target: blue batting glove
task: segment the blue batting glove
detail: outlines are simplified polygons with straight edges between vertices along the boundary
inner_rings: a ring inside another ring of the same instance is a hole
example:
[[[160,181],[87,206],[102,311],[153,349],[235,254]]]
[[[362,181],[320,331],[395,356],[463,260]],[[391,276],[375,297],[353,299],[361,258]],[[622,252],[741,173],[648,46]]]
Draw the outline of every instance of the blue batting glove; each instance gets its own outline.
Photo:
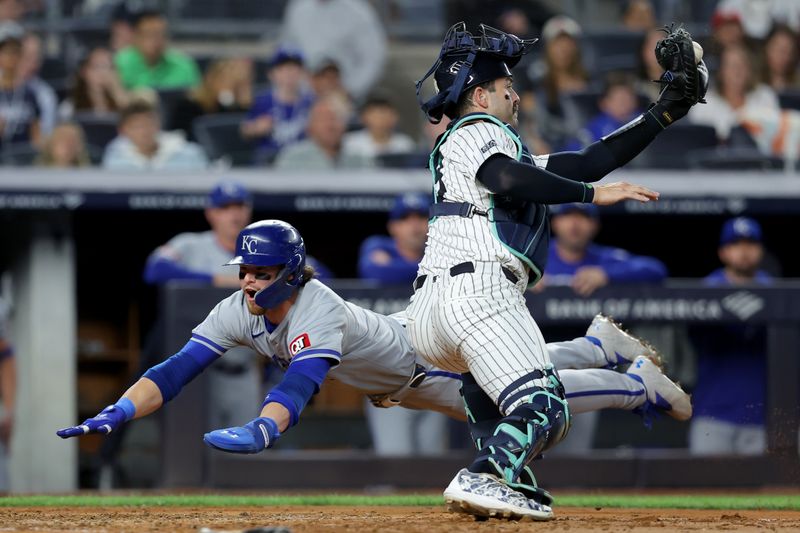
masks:
[[[135,415],[135,405],[127,398],[122,398],[115,405],[110,405],[101,411],[97,416],[85,420],[81,425],[64,428],[57,431],[58,436],[64,439],[91,433],[109,434]]]
[[[269,418],[261,417],[253,420],[242,427],[234,427],[212,431],[204,435],[204,442],[209,446],[219,450],[233,453],[252,454],[260,452],[267,448],[271,448],[280,436],[276,422]]]

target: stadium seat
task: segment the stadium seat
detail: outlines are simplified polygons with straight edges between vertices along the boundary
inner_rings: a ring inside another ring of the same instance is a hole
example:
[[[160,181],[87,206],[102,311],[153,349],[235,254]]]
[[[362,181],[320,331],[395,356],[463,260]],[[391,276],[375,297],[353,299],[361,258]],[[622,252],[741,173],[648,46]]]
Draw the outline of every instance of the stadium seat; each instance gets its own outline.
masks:
[[[36,149],[33,145],[26,143],[14,143],[0,148],[0,163],[5,166],[28,166],[32,165],[38,153]]]
[[[253,152],[256,144],[242,138],[240,132],[240,125],[246,118],[246,114],[230,113],[228,114],[215,114],[202,116],[194,120],[192,127],[196,139],[203,147],[211,160],[226,158],[235,166],[247,166],[253,164]]]
[[[638,52],[643,39],[643,34],[637,32],[617,31],[587,33],[582,39],[583,62],[592,73],[605,73],[613,71],[625,71],[634,72],[638,66]]]
[[[118,133],[118,118],[116,114],[112,113],[107,114],[85,113],[79,113],[72,118],[83,129],[87,144],[103,150],[108,143],[116,137]]]
[[[640,168],[685,169],[690,168],[690,153],[694,150],[714,148],[719,144],[715,129],[710,126],[678,122],[667,128],[657,136],[655,140],[640,154],[631,163],[631,167]]]
[[[784,109],[800,110],[800,91],[794,90],[790,91],[785,91],[778,94],[779,103],[781,108]]]
[[[181,88],[167,89],[159,89],[157,92],[159,99],[159,106],[162,124],[172,124],[172,116],[179,101],[183,99],[189,89],[185,87]]]

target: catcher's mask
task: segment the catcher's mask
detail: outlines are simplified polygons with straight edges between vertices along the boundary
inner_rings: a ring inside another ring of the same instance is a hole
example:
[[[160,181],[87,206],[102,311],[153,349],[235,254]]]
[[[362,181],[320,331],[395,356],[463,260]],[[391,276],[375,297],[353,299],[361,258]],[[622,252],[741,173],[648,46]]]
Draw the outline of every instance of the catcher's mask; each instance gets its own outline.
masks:
[[[418,103],[430,122],[436,124],[440,122],[444,114],[453,117],[458,100],[461,94],[472,87],[484,82],[511,75],[511,70],[539,39],[521,39],[516,36],[480,23],[480,32],[476,37],[467,30],[464,22],[459,22],[451,27],[446,34],[438,59],[425,75],[416,84],[416,92]],[[423,84],[432,75],[434,75],[436,94],[428,100],[423,102],[420,92]]]

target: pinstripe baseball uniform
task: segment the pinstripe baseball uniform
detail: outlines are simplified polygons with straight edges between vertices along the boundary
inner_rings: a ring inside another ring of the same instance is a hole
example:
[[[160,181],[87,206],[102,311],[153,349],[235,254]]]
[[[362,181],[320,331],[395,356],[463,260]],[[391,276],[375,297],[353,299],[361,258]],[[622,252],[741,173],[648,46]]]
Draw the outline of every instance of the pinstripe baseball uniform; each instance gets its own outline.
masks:
[[[234,346],[248,346],[260,355],[271,358],[285,369],[293,361],[314,357],[328,358],[334,366],[329,375],[368,395],[389,397],[405,407],[438,411],[457,419],[465,419],[464,407],[459,391],[461,383],[458,375],[426,364],[426,377],[420,382],[412,381],[421,363],[406,334],[404,311],[387,317],[345,301],[319,281],[313,280],[299,290],[299,295],[285,319],[274,328],[264,317],[250,314],[241,291],[237,291],[217,305],[203,322],[193,330],[191,340],[221,355]],[[592,377],[593,370],[566,371],[575,375],[564,382],[566,387],[586,398],[578,409],[629,408],[627,404],[643,389],[639,383],[613,371],[597,370],[600,374]],[[557,361],[565,368],[594,368],[607,363],[599,348],[584,338],[563,343],[552,343],[549,347]],[[603,391],[618,391],[630,388],[630,394],[603,394]]]
[[[528,280],[529,270],[523,258],[501,242],[489,216],[450,216],[435,218],[431,221],[425,253],[418,272],[426,281],[415,292],[408,309],[409,331],[412,344],[431,364],[452,372],[471,373],[484,391],[496,402],[512,383],[537,369],[542,369],[551,363],[541,333],[526,307],[524,293]],[[484,213],[490,213],[494,207],[495,197],[476,177],[481,164],[494,154],[502,154],[518,160],[524,159],[538,166],[546,166],[548,157],[531,158],[507,127],[488,121],[472,121],[454,129],[439,146],[440,161],[434,170],[434,194],[437,202],[468,203]],[[501,412],[507,413],[525,400],[523,395],[499,405]],[[540,232],[548,233],[546,208],[541,206]],[[451,268],[470,262],[473,270],[455,274]],[[545,386],[545,379],[529,381],[529,386]]]

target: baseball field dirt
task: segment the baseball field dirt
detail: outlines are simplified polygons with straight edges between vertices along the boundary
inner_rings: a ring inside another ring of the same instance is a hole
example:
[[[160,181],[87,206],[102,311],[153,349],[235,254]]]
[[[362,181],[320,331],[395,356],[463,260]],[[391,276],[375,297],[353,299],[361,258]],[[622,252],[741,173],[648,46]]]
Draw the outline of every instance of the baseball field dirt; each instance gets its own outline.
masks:
[[[571,495],[561,498],[564,504],[556,506],[556,519],[550,523],[514,522],[494,519],[478,522],[473,517],[446,512],[437,495],[366,496],[360,495],[277,496],[239,495],[136,495],[104,496],[80,494],[65,496],[0,497],[0,531],[105,531],[166,532],[181,531],[199,533],[204,529],[219,532],[239,531],[261,527],[280,527],[295,532],[337,531],[458,533],[464,531],[515,531],[582,532],[753,531],[800,532],[800,497],[795,494],[785,495],[742,494],[734,496],[692,494],[676,495]]]
[[[678,509],[594,509],[567,507],[557,509],[557,519],[549,523],[513,522],[492,519],[479,523],[470,517],[448,513],[441,507],[402,507],[282,506],[269,508],[248,506],[230,508],[202,507],[138,508],[51,507],[45,508],[0,508],[0,526],[3,531],[77,531],[196,532],[203,528],[227,531],[267,526],[284,527],[294,532],[338,531],[391,532],[398,531],[444,533],[475,531],[514,531],[583,532],[618,531],[641,532],[692,531],[752,531],[793,532],[800,531],[800,511],[733,511]]]

